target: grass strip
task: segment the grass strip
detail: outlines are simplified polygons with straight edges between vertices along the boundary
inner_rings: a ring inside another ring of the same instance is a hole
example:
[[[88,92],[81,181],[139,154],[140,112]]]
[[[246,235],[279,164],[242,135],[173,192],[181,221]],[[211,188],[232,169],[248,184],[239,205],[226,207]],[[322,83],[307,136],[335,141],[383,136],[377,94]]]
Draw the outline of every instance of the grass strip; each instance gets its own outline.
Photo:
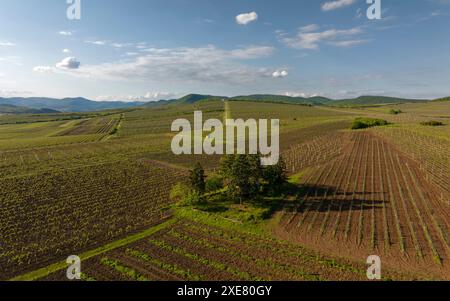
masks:
[[[137,241],[141,239],[145,238],[156,233],[165,228],[174,224],[178,220],[175,218],[164,222],[158,225],[148,229],[142,232],[132,235],[120,240],[110,243],[106,245],[93,250],[88,251],[80,255],[79,256],[81,260],[86,260],[93,257],[118,248]],[[15,277],[8,281],[34,281],[45,277],[50,274],[66,268],[68,266],[65,260],[64,260],[40,269]]]

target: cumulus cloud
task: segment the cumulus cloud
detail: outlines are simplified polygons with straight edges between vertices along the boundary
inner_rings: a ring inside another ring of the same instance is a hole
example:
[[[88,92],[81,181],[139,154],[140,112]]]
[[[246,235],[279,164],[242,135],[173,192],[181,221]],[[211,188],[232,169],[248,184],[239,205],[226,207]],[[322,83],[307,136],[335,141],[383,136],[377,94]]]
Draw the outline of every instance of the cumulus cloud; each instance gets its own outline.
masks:
[[[272,77],[275,78],[282,78],[287,77],[289,73],[288,72],[287,70],[276,70],[276,71],[272,73]]]
[[[68,48],[64,49],[61,51],[64,53],[70,53],[71,52],[70,49],[66,49]]]
[[[246,13],[240,14],[237,16],[236,17],[236,22],[240,25],[246,25],[257,20],[258,18],[258,16],[256,12],[249,12],[251,13]]]
[[[136,56],[126,57],[118,61],[94,65],[85,65],[81,68],[70,70],[58,68],[57,72],[79,77],[109,80],[128,80],[162,82],[181,82],[227,84],[242,84],[263,79],[270,79],[275,71],[268,68],[259,68],[245,64],[244,61],[268,56],[273,52],[273,48],[265,46],[252,46],[228,50],[221,49],[214,46],[204,46],[206,47],[194,48],[183,47],[177,48],[148,48],[142,53]],[[281,78],[284,74],[279,70]]]
[[[59,34],[63,36],[72,36],[73,34],[73,32],[71,31],[59,31]]]
[[[351,5],[355,3],[357,1],[355,0],[335,0],[337,1],[332,1],[326,2],[322,4],[322,10],[325,11],[329,11],[334,10]]]
[[[80,67],[81,63],[74,57],[67,57],[60,62],[56,64],[57,69],[58,68],[65,69],[77,69]]]
[[[369,42],[368,40],[349,38],[351,37],[359,35],[364,32],[360,28],[357,27],[349,29],[341,30],[335,29],[331,29],[323,31],[305,32],[300,30],[296,37],[289,37],[283,36],[279,37],[281,41],[285,43],[288,47],[300,49],[318,49],[320,44],[324,43],[330,45],[338,47],[348,47],[358,45]]]

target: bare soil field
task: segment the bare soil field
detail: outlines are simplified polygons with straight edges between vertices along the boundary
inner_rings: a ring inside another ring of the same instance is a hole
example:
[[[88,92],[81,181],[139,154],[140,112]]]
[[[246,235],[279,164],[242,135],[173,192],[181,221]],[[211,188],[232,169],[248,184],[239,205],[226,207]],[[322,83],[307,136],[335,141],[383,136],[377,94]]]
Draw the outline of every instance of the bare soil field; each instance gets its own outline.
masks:
[[[448,232],[450,228],[450,208],[440,200],[440,189],[425,178],[417,163],[408,158],[389,143],[366,131],[353,132],[348,136],[342,155],[326,164],[319,166],[305,178],[303,191],[295,202],[284,210],[277,233],[281,236],[330,253],[351,258],[363,258],[376,253],[389,265],[398,267],[405,270],[414,271],[432,276],[449,278],[450,252]]]

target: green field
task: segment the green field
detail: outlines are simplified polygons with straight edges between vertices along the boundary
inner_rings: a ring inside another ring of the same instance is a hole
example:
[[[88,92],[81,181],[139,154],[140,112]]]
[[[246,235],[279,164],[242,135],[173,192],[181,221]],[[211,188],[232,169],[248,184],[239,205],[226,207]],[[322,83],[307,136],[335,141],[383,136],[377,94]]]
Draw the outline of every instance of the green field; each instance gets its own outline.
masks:
[[[448,235],[450,215],[450,102],[415,103],[361,108],[345,108],[261,102],[206,100],[193,103],[79,114],[0,115],[0,279],[51,280],[64,278],[65,258],[78,253],[87,264],[84,280],[193,280],[359,280],[365,277],[365,259],[375,250],[387,258],[385,279],[449,279],[449,240]],[[188,181],[189,168],[199,161],[210,175],[219,168],[220,155],[174,155],[170,148],[172,138],[171,125],[175,119],[184,118],[193,121],[193,111],[203,111],[203,118],[280,119],[280,146],[293,187],[281,195],[239,205],[219,193],[204,207],[179,209],[168,196],[175,183]],[[350,131],[351,123],[358,117],[386,119],[390,125],[357,131]],[[419,123],[431,120],[442,121],[444,126],[428,127]],[[400,169],[392,168],[403,159],[407,164]],[[272,261],[258,254],[277,254]],[[408,184],[420,186],[417,191],[409,190]],[[402,110],[402,114],[392,115],[390,109]],[[399,230],[405,241],[393,237]],[[408,260],[398,263],[403,253]],[[424,202],[414,203],[417,198],[423,198]],[[192,245],[198,239],[198,250]],[[413,256],[418,249],[421,256]],[[336,250],[329,248],[335,242]]]

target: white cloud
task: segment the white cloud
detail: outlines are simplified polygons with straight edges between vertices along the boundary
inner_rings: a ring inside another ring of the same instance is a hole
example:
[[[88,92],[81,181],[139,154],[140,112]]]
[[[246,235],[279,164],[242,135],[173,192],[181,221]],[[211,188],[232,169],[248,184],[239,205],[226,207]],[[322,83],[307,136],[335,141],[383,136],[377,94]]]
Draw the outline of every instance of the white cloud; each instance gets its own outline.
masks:
[[[355,0],[335,0],[337,1],[332,1],[326,2],[322,4],[322,10],[325,11],[329,11],[337,9],[351,5],[355,3],[357,1]]]
[[[107,44],[107,41],[100,40],[96,40],[92,41],[88,40],[84,42],[90,44],[91,44],[99,46],[103,46]]]
[[[274,50],[274,48],[269,46],[250,46],[252,47],[248,47],[234,50],[230,51],[230,57],[234,58],[243,59],[253,59],[258,58],[267,57],[273,54]]]
[[[70,53],[71,52],[70,49],[66,49],[68,48],[64,49],[61,51],[64,53]]]
[[[56,67],[62,69],[77,69],[79,68],[81,63],[74,57],[67,57],[60,62],[56,64]]]
[[[308,98],[315,97],[321,95],[320,93],[316,93],[300,92],[291,92],[287,91],[289,92],[284,92],[285,97],[286,96],[293,97],[299,97]]]
[[[121,43],[113,42],[106,40],[85,40],[84,42],[88,44],[90,44],[98,46],[109,46],[111,47],[121,49],[119,48],[131,47],[135,46],[137,48],[141,47],[142,45],[131,43]]]
[[[95,100],[100,101],[122,101],[135,102],[133,101],[146,102],[164,100],[175,99],[180,97],[184,94],[177,93],[167,92],[148,92],[143,95],[131,95],[125,96],[109,95],[99,96],[95,98]]]
[[[249,12],[251,13],[238,14],[240,15],[236,16],[236,22],[240,25],[246,25],[258,19],[258,16],[256,12]]]
[[[288,72],[287,70],[278,70],[272,73],[272,75],[273,78],[282,78],[287,77],[289,73]]]
[[[288,47],[300,49],[318,49],[320,44],[323,43],[339,47],[347,47],[357,45],[368,42],[367,40],[357,39],[349,39],[350,36],[355,36],[361,34],[362,30],[359,28],[353,28],[345,30],[331,29],[319,32],[304,32],[300,31],[295,38],[284,37],[286,36],[280,37],[280,40],[285,43]]]
[[[149,48],[138,56],[130,57],[117,61],[95,65],[85,65],[81,68],[68,71],[60,68],[55,72],[83,78],[108,80],[137,81],[198,83],[231,84],[243,84],[263,79],[271,79],[274,71],[267,68],[260,68],[244,64],[243,60],[253,59],[268,56],[273,52],[273,48],[265,46],[253,46],[228,50],[220,49],[214,46],[208,46],[197,48],[189,48],[185,47],[175,48]],[[280,73],[281,77],[285,73]]]
[[[11,47],[16,46],[15,44],[7,41],[0,41],[0,47]]]
[[[309,24],[311,25],[307,25],[300,28],[300,32],[310,32],[317,31],[319,28],[320,27],[316,24]]]
[[[371,41],[369,40],[345,40],[341,41],[329,42],[331,45],[339,47],[351,47],[368,43]]]
[[[59,31],[59,34],[63,36],[72,36],[73,34],[73,32],[71,31]]]
[[[33,68],[33,71],[39,73],[52,73],[54,70],[54,68],[49,66],[37,66]]]
[[[131,43],[118,43],[112,42],[114,43],[110,43],[111,46],[115,48],[122,48],[126,47],[135,46]]]

